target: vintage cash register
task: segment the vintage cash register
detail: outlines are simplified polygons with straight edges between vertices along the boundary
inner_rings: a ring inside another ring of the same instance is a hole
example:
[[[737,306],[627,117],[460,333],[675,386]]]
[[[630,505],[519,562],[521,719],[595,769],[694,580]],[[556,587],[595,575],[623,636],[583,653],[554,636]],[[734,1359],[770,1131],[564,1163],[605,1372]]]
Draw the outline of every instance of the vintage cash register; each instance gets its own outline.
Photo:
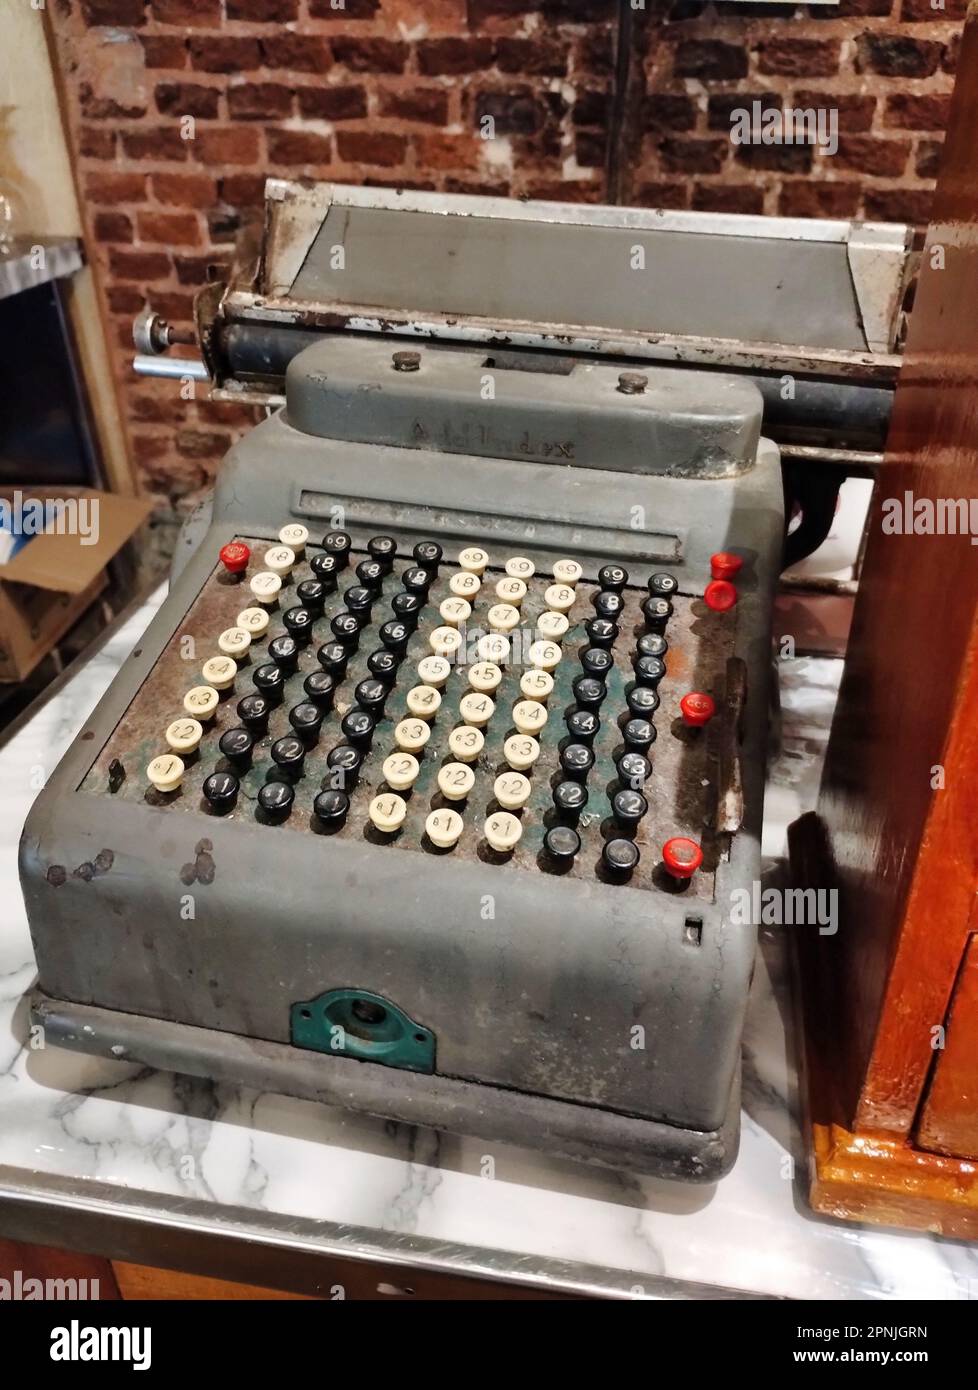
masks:
[[[780,221],[759,254],[754,219],[662,221],[664,215],[270,184],[262,256],[236,280],[201,293],[199,341],[223,398],[269,401],[276,409],[229,452],[210,502],[185,527],[167,600],[31,810],[20,867],[40,969],[33,1017],[55,1044],[312,1098],[381,1116],[701,1182],[725,1172],[737,1152],[740,1040],[756,931],[732,906],[759,876],[772,600],[785,535],[779,448],[764,435],[764,374],[682,366],[675,276],[697,274],[705,329],[763,338],[800,311],[782,292],[797,243]],[[866,332],[842,223],[807,241],[823,268],[819,301]],[[736,311],[725,286],[739,265],[759,292]],[[658,290],[635,271],[635,245],[645,246]]]

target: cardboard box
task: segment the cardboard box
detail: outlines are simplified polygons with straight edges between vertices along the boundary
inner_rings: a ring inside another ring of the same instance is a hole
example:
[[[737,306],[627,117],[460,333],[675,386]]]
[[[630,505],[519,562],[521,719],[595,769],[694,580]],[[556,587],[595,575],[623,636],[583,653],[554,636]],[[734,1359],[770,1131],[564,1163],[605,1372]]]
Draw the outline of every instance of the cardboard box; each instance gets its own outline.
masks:
[[[151,509],[151,503],[142,499],[123,497],[85,488],[57,487],[0,487],[0,508],[26,531],[51,520],[57,529],[35,534],[0,570],[0,684],[22,680],[59,641],[107,585],[106,564],[143,524]]]

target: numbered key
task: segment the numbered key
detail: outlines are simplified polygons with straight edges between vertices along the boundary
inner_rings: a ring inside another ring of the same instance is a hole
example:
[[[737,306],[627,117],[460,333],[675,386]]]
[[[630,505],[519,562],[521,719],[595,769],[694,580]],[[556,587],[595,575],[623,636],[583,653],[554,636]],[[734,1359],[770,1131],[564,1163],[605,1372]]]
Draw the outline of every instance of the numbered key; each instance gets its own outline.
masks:
[[[551,640],[559,643],[569,630],[570,623],[566,614],[553,611],[546,611],[540,615],[537,621],[537,630],[541,639]]]
[[[210,685],[193,687],[184,697],[183,705],[186,713],[199,720],[205,721],[211,719],[218,708],[219,698],[217,690]]]
[[[487,694],[475,691],[471,691],[461,698],[459,709],[459,713],[465,724],[477,727],[482,727],[489,722],[495,710],[494,701]]]
[[[472,611],[470,603],[464,599],[456,596],[452,596],[442,601],[439,610],[442,621],[449,626],[457,628],[467,621],[471,615]]]
[[[265,609],[258,607],[249,607],[238,614],[236,621],[237,627],[248,632],[252,641],[266,634],[270,621],[269,615]]]
[[[429,645],[435,655],[451,658],[457,654],[462,645],[463,640],[462,635],[456,628],[448,626],[439,626],[432,630],[429,636]]]
[[[528,582],[535,572],[535,563],[527,557],[512,557],[505,562],[505,575]]]
[[[499,633],[490,633],[480,639],[477,644],[477,655],[480,661],[493,664],[499,667],[504,667],[510,658],[511,645],[508,637]]]
[[[405,719],[396,725],[394,732],[394,736],[397,747],[403,751],[415,753],[423,749],[431,737],[431,729],[426,721],[417,717]]]
[[[522,835],[522,824],[517,817],[505,810],[493,814],[487,818],[484,829],[485,837],[490,846],[499,853],[510,853],[515,849]]]
[[[537,669],[532,669],[523,673],[520,682],[520,690],[525,699],[543,702],[547,700],[554,690],[554,679],[548,672]]]
[[[429,685],[418,685],[409,690],[406,697],[406,703],[409,713],[422,719],[429,720],[434,718],[442,702],[442,697],[438,689]]]
[[[309,530],[303,525],[299,523],[289,523],[282,527],[277,537],[284,548],[290,548],[298,559],[304,555],[306,545],[309,539]]]
[[[458,557],[458,562],[460,569],[470,572],[478,576],[482,575],[489,563],[488,553],[480,547],[467,547],[461,551]]]
[[[464,831],[464,822],[462,816],[456,811],[449,808],[440,808],[431,812],[426,819],[425,826],[426,833],[430,841],[439,848],[449,848],[456,844]]]
[[[534,737],[524,734],[516,734],[511,736],[505,741],[503,750],[505,760],[513,770],[523,771],[533,766],[540,756],[540,745]]]
[[[558,644],[549,640],[539,640],[531,644],[528,655],[533,667],[538,668],[549,673],[556,669],[560,662],[562,655],[562,650]]]
[[[518,609],[510,603],[499,603],[489,608],[487,615],[487,620],[492,633],[507,634],[514,630],[520,622],[520,614]]]
[[[218,646],[221,653],[232,658],[240,658],[246,654],[251,644],[251,632],[240,626],[224,629],[218,638]]]
[[[485,739],[481,730],[472,726],[464,725],[456,728],[449,735],[449,749],[455,758],[463,762],[472,762],[478,757],[484,747]]]
[[[504,603],[509,604],[518,609],[527,595],[527,585],[522,579],[508,575],[498,581],[495,587],[496,596]]]
[[[279,545],[266,552],[263,558],[263,562],[266,570],[282,578],[290,574],[296,562],[296,555],[292,548],[286,545]]]
[[[198,720],[191,718],[182,718],[174,721],[167,727],[165,734],[165,739],[170,750],[178,754],[190,754],[198,748],[203,735],[203,727]]]
[[[407,811],[406,803],[401,797],[393,793],[382,793],[370,802],[368,813],[372,824],[382,833],[391,834],[397,831],[403,825]]]
[[[557,583],[547,588],[544,595],[544,600],[548,609],[561,614],[567,614],[576,602],[576,592],[570,585]]]
[[[502,672],[499,666],[489,661],[480,661],[471,666],[468,671],[469,684],[473,690],[486,694],[492,694],[500,685],[502,678]]]
[[[383,777],[389,786],[397,792],[412,787],[420,772],[420,765],[417,759],[410,753],[399,751],[388,756],[382,764]]]
[[[496,799],[503,808],[511,811],[521,808],[528,801],[532,791],[532,785],[528,778],[520,772],[510,771],[503,773],[495,779],[493,791]]]
[[[231,689],[238,668],[234,660],[227,656],[219,656],[210,659],[204,663],[201,674],[208,685],[212,686],[217,690]]]
[[[513,725],[522,733],[537,734],[544,727],[548,719],[548,713],[546,708],[541,702],[527,699],[517,702],[514,706],[512,712]]]
[[[449,800],[458,801],[464,800],[471,792],[475,783],[475,776],[472,768],[462,762],[451,762],[444,765],[439,771],[437,781],[439,789],[444,797]]]
[[[451,594],[471,602],[478,594],[481,588],[482,582],[479,575],[470,571],[462,570],[453,574],[449,580],[449,589]]]
[[[153,758],[146,770],[147,778],[154,788],[161,793],[171,793],[179,787],[185,771],[185,766],[181,758],[172,753]]]
[[[282,587],[282,581],[280,576],[268,570],[263,570],[254,575],[249,584],[249,588],[256,599],[264,605],[270,605],[276,602]]]
[[[417,672],[423,684],[438,689],[444,686],[451,672],[451,664],[444,656],[432,655],[422,659],[418,664]]]
[[[575,587],[582,577],[583,571],[582,567],[577,561],[570,559],[561,559],[554,565],[553,576],[556,583]]]

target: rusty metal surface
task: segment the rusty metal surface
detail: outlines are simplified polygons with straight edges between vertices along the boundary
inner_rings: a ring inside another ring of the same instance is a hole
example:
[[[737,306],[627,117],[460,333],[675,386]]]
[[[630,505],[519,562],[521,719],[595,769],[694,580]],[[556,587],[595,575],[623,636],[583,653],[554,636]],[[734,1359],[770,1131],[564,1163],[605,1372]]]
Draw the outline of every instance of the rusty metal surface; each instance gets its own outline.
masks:
[[[492,793],[494,778],[504,769],[503,742],[514,731],[510,717],[523,667],[506,668],[482,754],[474,766],[476,785],[464,804],[443,801],[436,782],[439,767],[451,758],[447,735],[459,723],[458,702],[469,689],[466,666],[453,667],[414,788],[405,794],[409,814],[400,832],[391,838],[376,831],[366,816],[371,797],[387,789],[380,767],[394,747],[393,727],[406,713],[405,694],[417,682],[416,662],[430,652],[428,637],[457,566],[443,562],[351,797],[351,813],[339,836],[364,838],[386,851],[476,856],[507,871],[555,872],[539,851],[546,829],[555,822],[551,792],[559,778],[558,749],[568,738],[563,717],[574,705],[570,682],[581,672],[579,653],[587,643],[582,623],[592,614],[593,584],[580,583],[548,707],[549,721],[540,736],[541,756],[530,775],[534,793],[521,813],[524,835],[513,856],[498,856],[484,840],[483,821],[498,807]],[[244,582],[231,581],[217,565],[82,784],[84,790],[157,806],[163,815],[194,813],[201,816],[201,835],[213,813],[201,796],[202,781],[213,771],[228,768],[217,747],[221,733],[239,723],[234,706],[253,689],[252,672],[264,661],[267,642],[284,631],[281,612],[292,604],[295,585],[310,575],[311,547],[285,584],[266,636],[257,641],[208,725],[198,753],[184,758],[187,769],[179,792],[164,797],[148,784],[144,770],[152,758],[167,751],[163,731],[181,713],[184,694],[202,681],[203,662],[218,653],[217,638],[252,601],[246,579],[259,570],[269,542],[245,538],[253,554]],[[631,884],[670,891],[674,886],[659,870],[661,844],[673,835],[688,835],[702,843],[705,863],[688,888],[687,897],[712,901],[715,869],[724,841],[715,831],[723,720],[717,718],[702,731],[687,730],[680,716],[679,699],[692,688],[710,693],[723,707],[725,667],[736,636],[736,609],[725,615],[711,614],[700,599],[677,595],[668,629],[667,673],[658,691],[662,702],[653,719],[658,737],[649,754],[654,771],[644,789],[650,808],[634,836],[643,856]],[[572,877],[601,877],[600,852],[605,834],[615,833],[608,796],[618,789],[612,754],[623,745],[617,718],[626,711],[625,696],[637,636],[646,629],[639,609],[646,591],[629,587],[595,750],[597,760],[588,780],[590,800],[578,826],[583,848],[567,873]],[[352,704],[355,684],[367,675],[366,658],[379,644],[375,630],[390,617],[390,597],[401,588],[397,575],[412,561],[403,556],[388,577],[315,746],[308,751],[291,816],[283,825],[267,825],[271,848],[277,833],[323,833],[311,809],[326,772],[326,756],[342,739],[338,723]],[[355,552],[286,685],[285,697],[271,717],[267,734],[256,743],[251,768],[242,775],[239,801],[224,819],[264,819],[255,799],[265,780],[283,780],[268,752],[274,740],[291,731],[287,711],[302,699],[304,676],[320,668],[315,651],[330,638],[329,618],[344,607],[342,594],[362,553]],[[452,851],[433,848],[423,832],[429,810],[451,804],[462,813],[467,828]],[[507,555],[488,570],[468,627],[482,627]],[[522,606],[523,626],[534,628],[550,576],[535,575]],[[126,774],[114,794],[110,789],[110,766],[118,759]]]

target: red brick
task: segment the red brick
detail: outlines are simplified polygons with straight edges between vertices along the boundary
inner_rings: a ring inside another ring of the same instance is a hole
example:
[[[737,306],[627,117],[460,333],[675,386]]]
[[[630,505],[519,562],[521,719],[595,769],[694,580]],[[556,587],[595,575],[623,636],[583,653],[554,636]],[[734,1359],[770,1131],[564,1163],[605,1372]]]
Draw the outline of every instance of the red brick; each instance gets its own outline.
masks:
[[[343,6],[339,8],[329,0],[310,0],[310,14],[312,18],[343,20],[362,20],[374,18],[380,6],[380,0],[344,0]]]
[[[133,229],[131,219],[122,212],[98,212],[94,218],[93,229],[95,239],[102,242],[121,243],[131,243],[133,239]]]
[[[865,196],[865,216],[872,220],[904,222],[921,225],[928,221],[933,200],[933,192],[929,190],[915,190],[894,188],[889,190],[883,189],[868,190]]]
[[[577,133],[575,139],[575,161],[581,168],[603,168],[606,162],[607,146],[607,140],[604,134],[596,131],[582,130]]]
[[[412,179],[400,174],[385,177],[377,174],[370,174],[362,177],[361,183],[363,187],[371,187],[393,189],[401,192],[409,190],[418,191],[435,191],[436,184],[431,180]]]
[[[940,63],[943,71],[950,74],[956,73],[961,41],[961,34],[953,34]]]
[[[840,138],[838,152],[835,158],[839,166],[877,177],[896,177],[902,174],[906,166],[910,148],[909,142],[905,141],[868,136],[848,136]]]
[[[215,251],[209,254],[197,256],[174,255],[174,264],[178,282],[182,285],[196,286],[205,284],[209,279],[211,266],[223,271],[229,267],[231,258]]]
[[[144,101],[140,100],[126,102],[107,97],[97,95],[88,82],[82,82],[78,88],[79,102],[83,117],[90,120],[119,119],[136,119],[146,114],[147,107]]]
[[[738,145],[735,155],[738,164],[752,170],[787,173],[806,173],[811,170],[814,156],[812,146],[796,144]]]
[[[192,36],[190,40],[190,50],[192,66],[202,71],[221,73],[236,73],[259,67],[261,56],[258,39],[249,37],[228,37]]]
[[[144,0],[84,0],[82,7],[82,16],[88,26],[112,26],[141,27],[146,21]]]
[[[178,213],[147,211],[141,211],[138,215],[137,224],[141,241],[157,242],[168,246],[194,246],[200,244],[200,229],[196,215],[190,212]]]
[[[443,88],[425,88],[413,86],[405,89],[381,89],[379,93],[379,107],[381,115],[400,119],[446,125],[449,117],[449,103],[447,90]]]
[[[606,126],[610,109],[610,96],[607,92],[591,90],[579,91],[571,111],[573,123],[579,126],[595,126],[603,128]]]
[[[232,20],[247,21],[263,23],[286,23],[295,21],[298,16],[298,7],[297,0],[227,0],[227,19]]]
[[[903,93],[887,98],[884,120],[886,124],[912,130],[944,130],[947,124],[950,106],[950,94],[918,95]]]
[[[872,72],[884,76],[911,77],[930,77],[937,69],[943,54],[943,47],[940,43],[899,34],[872,33],[868,32],[858,37],[856,66],[858,72]]]
[[[228,101],[229,113],[232,119],[277,119],[287,117],[292,112],[292,89],[282,84],[270,83],[246,83],[230,86],[228,90]]]
[[[565,181],[557,180],[535,179],[527,182],[525,192],[529,198],[550,201],[581,203],[597,203],[601,201],[602,186],[599,181],[572,180]]]
[[[669,137],[661,141],[659,148],[662,165],[667,170],[674,172],[705,173],[719,173],[723,167],[731,146],[728,140]]]
[[[218,27],[221,22],[221,0],[151,0],[151,10],[153,18],[161,23],[190,27],[197,29]]]
[[[161,83],[156,86],[155,97],[157,107],[161,114],[178,117],[188,115],[204,118],[216,118],[218,114],[220,95],[220,88],[186,82],[178,83]]]
[[[780,110],[783,104],[782,96],[769,92],[759,92],[739,93],[713,94],[708,97],[707,122],[708,129],[730,133],[734,120],[739,118],[735,114],[746,110],[753,123],[754,103],[758,101],[761,114],[769,110]]]
[[[130,315],[138,314],[145,305],[145,297],[141,291],[125,286],[108,286],[106,290],[106,299],[109,307],[112,312]]]
[[[325,41],[318,37],[301,35],[284,31],[280,33],[261,38],[260,43],[265,66],[272,68],[284,68],[299,72],[324,73],[332,66],[332,57]]]
[[[700,184],[693,192],[692,207],[696,210],[723,213],[750,214],[761,214],[764,210],[764,189],[755,184],[747,185],[723,184]]]
[[[407,152],[407,140],[403,135],[375,130],[344,131],[337,132],[336,138],[338,158],[347,162],[393,167],[403,163]]]
[[[141,464],[149,463],[160,458],[168,452],[169,444],[166,435],[134,433],[130,435],[135,459]]]
[[[145,66],[149,69],[183,69],[186,65],[188,52],[186,40],[182,37],[154,35],[140,35],[139,39],[144,51]]]
[[[113,275],[124,280],[147,281],[168,279],[171,270],[169,257],[161,252],[110,250],[110,270]]]
[[[115,158],[116,140],[116,134],[112,129],[82,125],[79,130],[79,153],[83,156],[100,159],[111,159]]]
[[[845,95],[805,89],[794,92],[789,104],[796,108],[834,110],[838,111],[839,129],[847,134],[868,131],[871,127],[877,103],[874,96]]]
[[[491,116],[494,122],[495,135],[531,135],[541,130],[546,120],[546,112],[534,89],[527,87],[506,89],[482,89],[474,94],[473,105],[474,124],[480,127],[484,117]]]
[[[458,74],[484,71],[492,64],[494,51],[493,39],[483,37],[469,38],[450,37],[420,41],[417,47],[419,70],[426,75]]]
[[[332,159],[332,141],[331,136],[302,131],[268,129],[267,134],[270,165],[303,165],[328,164]]]
[[[689,201],[688,191],[685,184],[676,182],[643,183],[636,191],[633,197],[634,206],[653,208],[659,207],[668,208],[687,208]]]
[[[470,179],[447,175],[444,180],[444,192],[466,194],[471,196],[494,197],[511,197],[511,188],[508,181],[490,182]]]
[[[166,394],[130,393],[128,397],[129,414],[131,419],[144,423],[160,423],[177,424],[185,421],[187,417],[188,403],[177,394],[178,383],[166,382]]]
[[[217,193],[215,180],[203,174],[165,173],[154,173],[152,177],[153,194],[157,201],[175,207],[205,209],[213,204],[216,199]]]
[[[359,38],[340,36],[331,41],[333,55],[336,61],[353,71],[364,72],[398,73],[403,72],[409,51],[406,43],[380,38]]]
[[[221,180],[220,192],[221,200],[230,205],[239,207],[250,206],[261,207],[264,202],[264,193],[265,177],[261,175],[249,175],[241,174],[227,176]]]
[[[150,306],[163,317],[172,323],[188,323],[193,321],[194,296],[166,290],[158,290],[151,287],[148,293]]]
[[[475,171],[479,166],[482,142],[474,133],[459,134],[440,132],[431,132],[416,136],[413,142],[416,153],[416,165],[427,170]]]
[[[260,156],[260,142],[258,133],[254,128],[236,126],[232,127],[208,127],[200,129],[193,144],[195,157],[201,162],[207,164],[255,164]]]
[[[199,419],[206,423],[232,425],[247,427],[254,425],[262,418],[264,412],[260,408],[228,402],[203,400],[198,402],[197,411]]]
[[[500,71],[507,74],[551,76],[562,76],[566,74],[568,65],[568,53],[566,48],[552,40],[513,38],[499,37],[495,43],[496,64]]]
[[[310,119],[337,120],[364,118],[367,114],[367,101],[365,88],[359,85],[300,87],[298,91],[299,110],[302,116]]]
[[[577,47],[575,69],[592,74],[610,76],[614,68],[615,52],[615,41],[614,32],[610,26],[603,29],[590,26],[587,32],[580,37]]]
[[[697,78],[704,81],[715,80],[733,80],[746,77],[748,69],[748,54],[743,46],[716,40],[688,40],[680,43],[676,51],[673,70],[677,77]]]
[[[179,126],[175,124],[161,127],[144,126],[122,131],[122,144],[125,155],[131,159],[138,159],[169,161],[185,160],[188,156],[188,141],[182,140]]]
[[[918,177],[928,179],[935,179],[938,175],[943,144],[942,140],[927,140],[921,142],[917,150],[914,167],[915,172]]]
[[[806,179],[798,179],[782,184],[779,196],[778,213],[783,216],[816,217],[854,217],[858,210],[862,191],[861,184],[852,181],[822,182]]]
[[[135,203],[145,201],[146,193],[146,175],[139,173],[115,173],[99,171],[86,174],[84,185],[85,195],[88,201],[98,204]]]
[[[921,23],[963,20],[967,10],[968,0],[943,0],[942,8],[935,9],[931,0],[902,0],[900,18],[903,23],[917,22]]]
[[[227,433],[211,431],[186,429],[177,431],[174,442],[177,451],[186,458],[213,458],[222,456],[230,447],[232,442],[231,438]]]
[[[764,41],[758,45],[758,64],[760,72],[767,75],[830,77],[839,71],[840,45],[836,40],[803,39],[787,36]]]

